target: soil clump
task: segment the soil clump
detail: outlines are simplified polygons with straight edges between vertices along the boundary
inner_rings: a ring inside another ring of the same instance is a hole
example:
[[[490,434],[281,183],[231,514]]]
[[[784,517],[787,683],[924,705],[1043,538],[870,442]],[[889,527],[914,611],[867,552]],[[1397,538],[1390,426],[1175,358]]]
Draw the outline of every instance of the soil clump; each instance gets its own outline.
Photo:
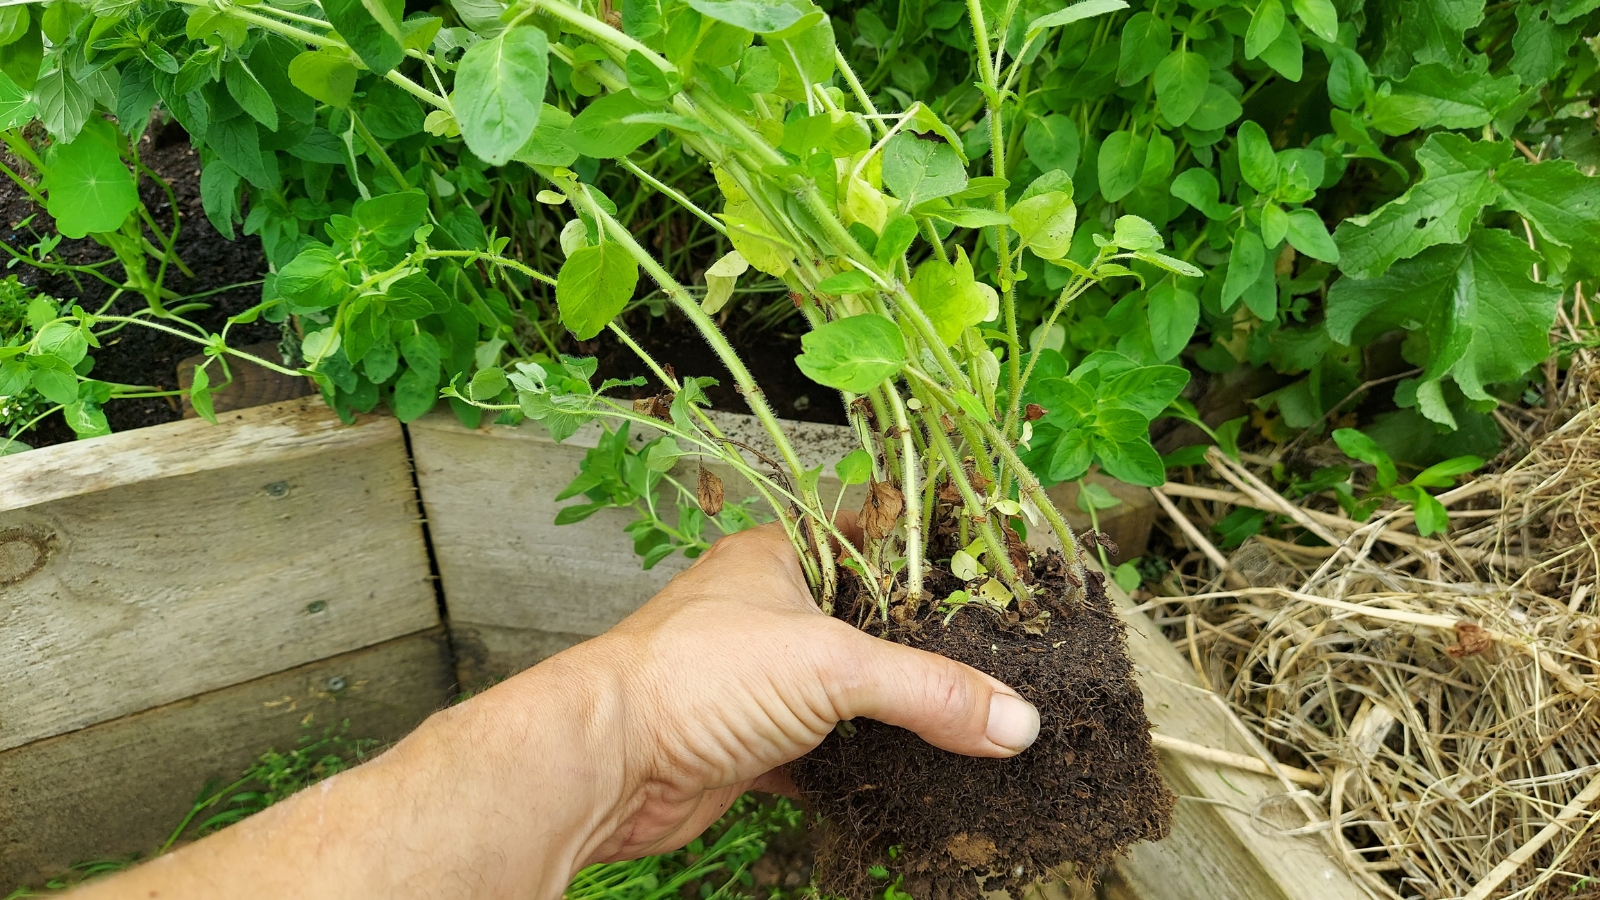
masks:
[[[1149,735],[1150,727],[1125,649],[1124,626],[1107,599],[1102,576],[1091,571],[1086,592],[1068,592],[1068,570],[1060,553],[1053,551],[1034,562],[1035,601],[1052,614],[1049,631],[1035,635],[987,610],[968,606],[945,625],[940,610],[932,609],[904,623],[872,623],[867,630],[894,641],[962,661],[1009,684],[1041,711],[1041,731],[1033,747],[1010,760],[968,758],[933,748],[909,731],[862,718],[835,732],[789,770],[810,809],[824,821],[817,831],[817,884],[827,896],[866,897],[886,883],[869,872],[881,863],[919,900],[952,900],[977,896],[979,880],[987,891],[1007,887],[1019,898],[1023,887],[1069,861],[1091,869],[1108,862],[1136,842],[1166,837],[1175,798],[1163,783]],[[936,571],[927,586],[935,597],[961,586],[951,575]],[[839,603],[840,617],[853,622],[865,618],[847,602]],[[1072,593],[1087,593],[1083,602],[1065,600]]]

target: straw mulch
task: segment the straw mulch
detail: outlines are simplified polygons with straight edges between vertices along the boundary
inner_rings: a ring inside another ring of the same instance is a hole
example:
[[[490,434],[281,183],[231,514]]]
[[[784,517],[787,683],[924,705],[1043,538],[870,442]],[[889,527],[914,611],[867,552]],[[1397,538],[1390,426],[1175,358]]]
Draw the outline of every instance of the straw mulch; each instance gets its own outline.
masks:
[[[1502,407],[1496,415],[1515,443],[1473,480],[1439,495],[1452,517],[1448,536],[1418,538],[1409,513],[1392,503],[1363,524],[1348,520],[1326,494],[1289,501],[1272,488],[1268,468],[1277,462],[1302,471],[1346,461],[1333,449],[1311,448],[1282,459],[1211,457],[1209,468],[1159,490],[1173,543],[1190,550],[1148,605],[1212,687],[1282,764],[1316,772],[1326,780],[1320,791],[1299,788],[1294,800],[1306,818],[1302,832],[1325,843],[1374,896],[1388,898],[1600,898],[1600,562],[1600,357],[1578,348],[1565,375],[1549,367],[1544,407]],[[1217,549],[1209,526],[1241,505],[1274,513],[1273,526],[1227,554]],[[1577,342],[1580,334],[1563,315],[1560,338]]]

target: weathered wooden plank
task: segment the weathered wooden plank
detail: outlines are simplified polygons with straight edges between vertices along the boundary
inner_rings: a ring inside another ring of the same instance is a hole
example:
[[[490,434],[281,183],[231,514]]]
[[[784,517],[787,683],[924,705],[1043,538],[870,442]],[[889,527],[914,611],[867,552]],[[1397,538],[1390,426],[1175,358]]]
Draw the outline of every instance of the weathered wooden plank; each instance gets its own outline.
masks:
[[[438,625],[438,614],[403,437],[391,418],[367,417],[344,427],[319,401],[297,401],[229,414],[218,427],[198,421],[179,422],[0,459],[0,686],[0,751]]]
[[[150,851],[159,846],[181,820],[209,778],[228,784],[267,749],[292,750],[302,733],[320,736],[326,727],[349,719],[348,738],[397,739],[451,699],[454,677],[443,630],[436,628],[0,753],[0,894],[20,884],[38,883],[76,861]]]

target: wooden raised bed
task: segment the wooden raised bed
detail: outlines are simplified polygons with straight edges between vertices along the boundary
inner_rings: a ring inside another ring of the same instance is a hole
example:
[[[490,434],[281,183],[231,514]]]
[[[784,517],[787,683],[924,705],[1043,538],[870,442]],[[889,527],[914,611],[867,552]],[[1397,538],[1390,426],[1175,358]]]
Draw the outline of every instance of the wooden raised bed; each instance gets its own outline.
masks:
[[[79,859],[151,850],[182,817],[208,778],[233,780],[266,747],[293,748],[308,716],[315,731],[348,717],[353,736],[398,737],[447,700],[453,679],[401,428],[392,418],[372,416],[346,428],[318,401],[301,400],[225,414],[220,425],[183,421],[0,458],[0,768],[0,886],[35,881]]]
[[[575,525],[554,526],[555,498],[599,433],[594,425],[558,445],[536,424],[468,430],[440,412],[409,425],[409,441],[394,419],[371,415],[346,428],[314,398],[226,414],[220,427],[190,420],[0,459],[0,706],[0,887],[38,879],[82,858],[152,849],[208,779],[234,777],[262,748],[292,746],[307,715],[323,725],[350,718],[352,736],[396,738],[448,700],[457,684],[471,687],[512,674],[619,621],[688,563],[677,555],[645,573],[621,529],[629,514],[612,510]],[[1107,896],[1141,900],[1351,900],[1363,896],[1312,838],[1283,836],[1252,822],[1251,810],[1284,789],[1274,778],[1168,755],[1164,772],[1181,799],[1170,840],[1138,847],[1118,865]],[[1128,615],[1130,648],[1157,732],[1248,757],[1255,753],[1155,626],[1114,590]],[[1141,553],[1153,513],[1146,502],[1128,502],[1100,522],[1126,548]],[[844,429],[795,423],[809,465],[833,461],[849,447]],[[758,444],[748,417],[721,415],[723,429]],[[411,473],[413,461],[428,528],[425,538]],[[430,579],[429,539],[439,582]]]

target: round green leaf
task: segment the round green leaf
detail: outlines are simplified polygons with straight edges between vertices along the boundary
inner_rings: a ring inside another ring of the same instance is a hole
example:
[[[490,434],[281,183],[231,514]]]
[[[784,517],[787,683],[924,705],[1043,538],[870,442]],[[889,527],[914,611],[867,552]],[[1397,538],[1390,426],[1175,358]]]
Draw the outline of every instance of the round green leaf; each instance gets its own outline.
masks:
[[[1293,0],[1292,6],[1296,14],[1314,34],[1325,41],[1336,42],[1338,35],[1338,24],[1337,13],[1332,0]]]
[[[869,313],[828,322],[802,337],[803,354],[795,359],[800,370],[813,380],[828,387],[859,394],[870,390],[899,372],[907,360],[903,338],[895,324],[883,316]]]
[[[66,237],[77,239],[92,233],[115,231],[139,205],[139,199],[134,178],[124,164],[117,147],[115,132],[107,122],[104,128],[87,126],[71,144],[57,145],[44,179],[48,211],[56,220],[57,229]]]
[[[494,165],[502,165],[520,150],[534,132],[542,109],[548,66],[548,41],[542,29],[529,26],[516,28],[471,46],[462,59],[451,96],[458,123],[465,141],[474,154]]]
[[[1261,192],[1270,192],[1276,188],[1278,179],[1278,161],[1269,139],[1262,127],[1251,119],[1240,124],[1237,135],[1240,174],[1250,186]]]
[[[1138,187],[1142,177],[1148,148],[1146,140],[1132,131],[1116,131],[1108,136],[1102,144],[1098,156],[1098,174],[1101,193],[1108,202],[1116,202],[1125,197]]]
[[[609,241],[597,245],[578,248],[568,257],[558,273],[556,295],[562,323],[579,340],[588,340],[594,337],[621,312],[632,297],[638,280],[638,267],[632,257],[618,244]]]
[[[869,480],[872,470],[872,455],[864,449],[857,448],[834,465],[835,473],[841,483],[846,486],[865,483]]]
[[[1188,127],[1197,131],[1209,131],[1222,128],[1236,120],[1243,113],[1239,100],[1218,84],[1209,84],[1201,101],[1187,123]]]

